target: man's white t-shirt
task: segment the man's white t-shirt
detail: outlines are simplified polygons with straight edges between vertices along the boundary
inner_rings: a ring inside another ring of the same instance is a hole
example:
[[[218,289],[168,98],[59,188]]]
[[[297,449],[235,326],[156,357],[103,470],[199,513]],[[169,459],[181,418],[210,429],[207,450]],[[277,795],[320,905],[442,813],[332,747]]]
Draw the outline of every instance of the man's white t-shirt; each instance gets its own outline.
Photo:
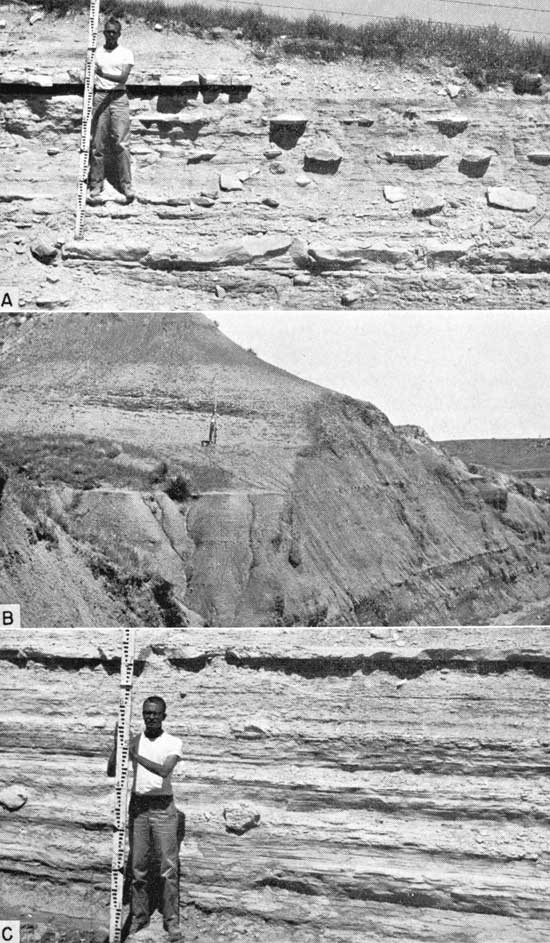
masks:
[[[118,44],[113,50],[107,50],[104,46],[97,49],[96,56],[96,63],[106,72],[110,74],[115,74],[119,73],[127,67],[134,65],[134,57],[131,50]],[[125,82],[116,82],[101,76],[96,73],[94,82],[95,88],[99,91],[109,91],[125,88]]]
[[[183,760],[183,745],[180,739],[164,731],[159,737],[150,740],[143,733],[140,737],[138,747],[138,754],[161,765],[169,756],[177,756]],[[164,778],[148,770],[139,763],[134,762],[134,777],[133,792],[139,795],[172,795],[171,774]]]

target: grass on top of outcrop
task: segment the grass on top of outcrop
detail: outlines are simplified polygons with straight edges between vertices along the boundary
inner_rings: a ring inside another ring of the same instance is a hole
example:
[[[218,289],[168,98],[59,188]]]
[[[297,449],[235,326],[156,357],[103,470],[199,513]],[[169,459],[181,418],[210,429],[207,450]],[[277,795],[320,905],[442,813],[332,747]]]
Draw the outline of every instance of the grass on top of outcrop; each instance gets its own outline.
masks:
[[[238,30],[241,37],[265,49],[275,45],[282,53],[297,54],[334,61],[349,55],[360,55],[365,60],[386,60],[409,64],[431,59],[459,69],[480,88],[514,79],[524,72],[550,73],[550,45],[531,39],[517,40],[495,25],[479,28],[421,21],[406,17],[382,20],[357,27],[347,26],[320,15],[294,19],[268,14],[258,6],[244,10],[228,6],[218,9],[191,2],[175,5],[164,0],[103,0],[102,12],[126,18],[138,18],[151,25],[159,23],[175,30],[207,31],[220,26],[229,30]],[[89,8],[89,0],[41,0],[40,5],[48,12],[64,15]]]

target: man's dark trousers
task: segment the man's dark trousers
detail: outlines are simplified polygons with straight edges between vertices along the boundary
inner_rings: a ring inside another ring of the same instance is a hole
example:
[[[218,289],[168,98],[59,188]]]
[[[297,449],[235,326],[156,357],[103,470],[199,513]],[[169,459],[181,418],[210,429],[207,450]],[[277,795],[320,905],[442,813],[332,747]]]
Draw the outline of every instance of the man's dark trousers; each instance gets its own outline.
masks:
[[[159,891],[165,929],[171,929],[179,924],[178,840],[177,836],[178,816],[172,796],[141,796],[133,794],[130,803],[130,839],[132,870],[131,914],[133,925],[140,926],[148,923],[150,916],[149,890],[151,870],[155,858],[159,867],[160,884]]]
[[[120,189],[124,194],[127,189],[131,189],[130,128],[130,115],[128,95],[124,89],[109,91],[95,91],[93,109],[90,172],[90,189],[103,189],[105,174],[105,158],[111,146],[116,162]]]

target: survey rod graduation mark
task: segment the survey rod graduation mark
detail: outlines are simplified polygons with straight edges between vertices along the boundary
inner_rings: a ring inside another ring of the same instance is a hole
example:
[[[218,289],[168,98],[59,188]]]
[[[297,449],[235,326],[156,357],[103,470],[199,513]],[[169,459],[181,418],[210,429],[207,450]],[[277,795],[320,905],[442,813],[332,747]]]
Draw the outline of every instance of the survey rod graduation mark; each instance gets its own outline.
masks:
[[[127,805],[126,801],[129,769],[129,749],[135,646],[135,635],[133,629],[125,629],[122,643],[118,723],[116,735],[116,760],[115,797],[113,823],[113,839],[111,875],[110,924],[109,943],[120,943],[122,930],[125,848],[127,818]]]
[[[93,113],[93,103],[95,64],[101,0],[90,0],[89,23],[89,34],[85,68],[83,108],[80,147],[80,161],[77,196],[77,202],[75,228],[75,239],[80,239],[82,235],[82,220],[86,199],[89,168],[89,154],[91,139],[91,129]]]

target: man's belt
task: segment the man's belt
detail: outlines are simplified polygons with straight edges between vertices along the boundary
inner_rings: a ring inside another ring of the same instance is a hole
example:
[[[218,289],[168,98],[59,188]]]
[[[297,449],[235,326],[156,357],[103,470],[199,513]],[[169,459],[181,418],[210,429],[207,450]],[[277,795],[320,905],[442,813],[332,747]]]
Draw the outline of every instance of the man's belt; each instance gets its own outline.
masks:
[[[173,801],[173,795],[153,795],[132,793],[131,798],[131,809],[135,811],[142,811],[150,809],[159,809],[161,810],[169,808]]]

